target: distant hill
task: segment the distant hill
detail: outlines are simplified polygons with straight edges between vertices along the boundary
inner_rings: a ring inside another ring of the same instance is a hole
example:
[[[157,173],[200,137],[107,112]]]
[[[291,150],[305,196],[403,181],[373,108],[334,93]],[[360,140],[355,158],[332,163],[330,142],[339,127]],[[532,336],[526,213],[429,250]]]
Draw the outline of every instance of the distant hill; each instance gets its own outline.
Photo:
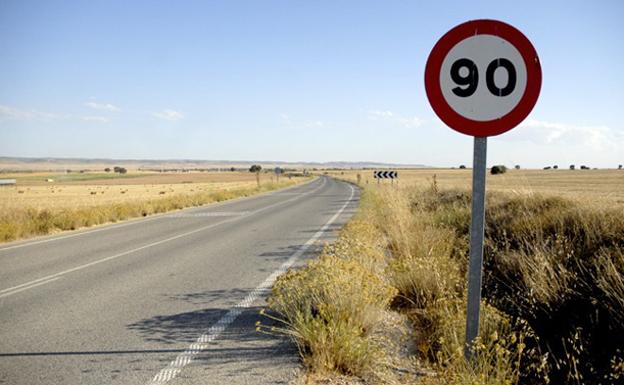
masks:
[[[293,162],[275,161],[245,160],[204,160],[182,159],[140,159],[68,158],[41,158],[19,157],[0,157],[0,171],[51,171],[71,169],[76,170],[82,169],[91,170],[99,170],[106,167],[121,166],[130,169],[148,169],[152,170],[163,169],[213,169],[234,167],[239,168],[247,168],[254,164],[259,164],[266,168],[277,167],[303,169],[351,169],[374,168],[422,168],[429,167],[421,164],[400,164],[364,161],[356,162],[339,161],[327,162]]]

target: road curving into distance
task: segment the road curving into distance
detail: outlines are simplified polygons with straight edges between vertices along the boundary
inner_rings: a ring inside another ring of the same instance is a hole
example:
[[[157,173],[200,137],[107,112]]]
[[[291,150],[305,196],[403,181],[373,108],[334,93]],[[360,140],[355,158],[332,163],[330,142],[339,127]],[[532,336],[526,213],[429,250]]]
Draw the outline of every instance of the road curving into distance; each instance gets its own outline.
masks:
[[[272,322],[259,314],[267,293],[278,274],[318,254],[323,242],[331,241],[357,208],[359,193],[352,185],[321,176],[310,183],[261,195],[83,231],[0,246],[0,384],[271,384],[288,383],[298,365],[296,349],[283,337],[255,332],[255,321]]]

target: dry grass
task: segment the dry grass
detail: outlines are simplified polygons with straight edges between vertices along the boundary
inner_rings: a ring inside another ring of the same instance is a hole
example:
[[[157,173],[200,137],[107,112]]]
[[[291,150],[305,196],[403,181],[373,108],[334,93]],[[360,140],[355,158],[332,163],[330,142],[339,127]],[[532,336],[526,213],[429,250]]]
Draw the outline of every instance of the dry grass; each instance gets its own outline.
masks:
[[[320,258],[311,262],[303,269],[290,271],[280,277],[275,284],[268,302],[271,308],[281,314],[285,327],[284,331],[293,337],[297,344],[307,367],[314,372],[322,374],[332,372],[363,376],[369,374],[384,361],[383,350],[370,338],[370,334],[382,313],[395,295],[395,290],[375,271],[380,271],[379,263],[384,260],[383,251],[371,237],[371,226],[362,221],[352,221],[338,242],[326,248]]]
[[[421,334],[418,339],[422,352],[439,364],[444,363],[440,372],[447,383],[474,383],[479,376],[484,376],[478,383],[543,383],[548,377],[555,383],[610,384],[616,369],[610,362],[621,362],[624,328],[622,317],[624,263],[621,258],[624,247],[624,222],[620,209],[589,202],[583,205],[564,198],[498,193],[489,194],[487,201],[483,294],[487,304],[483,307],[486,320],[493,311],[500,313],[493,329],[500,340],[488,341],[488,326],[482,326],[481,357],[485,361],[477,372],[463,368],[460,354],[455,359],[448,347],[453,346],[460,352],[462,338],[449,338],[448,331],[455,329],[460,337],[463,330],[464,289],[469,223],[469,193],[456,190],[443,190],[434,185],[427,189],[396,189],[385,187],[376,192],[393,201],[385,206],[394,207],[402,194],[408,201],[402,205],[410,209],[410,231],[394,232],[394,224],[381,222],[382,228],[389,228],[388,238],[403,238],[405,233],[415,234],[389,243],[410,245],[406,252],[393,252],[399,263],[408,255],[409,267],[400,270],[400,276],[409,275],[410,279],[395,280],[395,286],[410,299],[416,324],[421,326]],[[501,346],[497,341],[513,339],[515,344]],[[454,319],[462,320],[454,328],[447,322]],[[405,208],[394,216],[405,216]],[[530,348],[523,353],[525,343]]]
[[[0,187],[0,242],[7,241],[116,221],[225,200],[289,186],[307,179],[301,178],[281,178],[279,183],[271,182],[268,176],[259,188],[256,183],[255,176],[250,173],[226,173],[228,176],[214,175],[223,173],[205,173],[206,175],[187,173],[181,183],[158,183],[172,180],[170,175],[164,174],[140,175],[117,179],[99,179],[99,174],[78,174],[87,180],[77,180],[57,181],[42,185],[41,179],[49,174],[34,176],[30,175],[21,177],[31,178],[34,183],[29,185],[18,179],[18,185]],[[151,181],[151,184],[136,184],[137,180]],[[215,180],[215,182],[196,182],[199,180]]]
[[[477,360],[469,366],[463,358],[465,318],[465,284],[470,216],[470,193],[465,189],[456,189],[469,181],[470,171],[451,170],[445,173],[418,170],[409,180],[403,173],[401,185],[377,185],[360,178],[364,188],[360,209],[354,222],[366,224],[345,228],[337,244],[338,253],[330,249],[322,262],[313,262],[304,270],[288,274],[308,276],[294,284],[285,284],[277,295],[286,303],[290,300],[286,293],[296,292],[301,312],[318,315],[319,303],[333,303],[332,313],[361,325],[358,333],[341,335],[334,344],[311,347],[316,339],[327,341],[335,325],[324,317],[303,338],[289,312],[284,312],[287,329],[299,341],[304,361],[312,373],[332,371],[376,379],[364,383],[382,383],[372,373],[384,370],[388,351],[376,351],[380,359],[364,355],[354,361],[340,359],[343,346],[360,346],[356,341],[371,343],[366,332],[378,320],[361,312],[383,308],[385,302],[370,307],[362,305],[362,297],[370,297],[359,282],[363,274],[350,275],[361,269],[397,291],[390,307],[409,316],[414,326],[412,338],[418,364],[433,367],[438,374],[418,379],[423,384],[544,384],[619,384],[624,377],[624,224],[621,205],[621,171],[556,171],[552,181],[541,171],[510,171],[511,178],[489,177],[490,186],[487,203],[482,315],[480,337],[476,344]],[[593,183],[594,176],[600,179],[606,194],[586,190],[582,196],[575,189]],[[531,189],[520,190],[517,185],[524,178],[532,180]],[[356,180],[358,172],[346,172],[340,177]],[[321,282],[323,296],[315,295]],[[350,262],[333,262],[337,258]],[[320,270],[316,264],[327,264]]]
[[[429,384],[506,384],[519,383],[521,364],[524,354],[524,340],[531,330],[525,325],[516,325],[512,318],[484,302],[482,306],[481,339],[476,343],[477,359],[471,365],[467,364],[463,355],[465,316],[465,270],[455,254],[461,241],[453,229],[438,225],[435,214],[444,198],[440,200],[437,186],[423,194],[422,190],[390,188],[386,187],[368,189],[366,193],[384,198],[379,202],[384,208],[376,218],[376,226],[386,235],[391,256],[386,273],[399,294],[394,303],[397,309],[409,314],[414,324],[414,341],[420,358],[430,363],[438,372],[437,376],[422,381]]]

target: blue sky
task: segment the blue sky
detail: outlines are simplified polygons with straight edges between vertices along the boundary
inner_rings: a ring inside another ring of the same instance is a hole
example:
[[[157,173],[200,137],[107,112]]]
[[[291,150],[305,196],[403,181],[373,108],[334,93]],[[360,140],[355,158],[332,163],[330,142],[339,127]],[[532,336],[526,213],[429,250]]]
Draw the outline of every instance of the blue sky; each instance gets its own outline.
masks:
[[[430,108],[424,90],[423,73],[426,59],[435,42],[450,28],[469,19],[494,18],[515,25],[532,41],[541,58],[543,75],[542,93],[533,112],[521,126],[489,141],[488,164],[498,163],[536,167],[548,165],[586,164],[597,167],[614,167],[624,162],[624,1],[499,1],[472,2],[420,1],[79,1],[0,1],[0,7],[0,155],[50,157],[162,158],[304,161],[361,160],[451,166],[471,163],[472,139],[444,126]]]

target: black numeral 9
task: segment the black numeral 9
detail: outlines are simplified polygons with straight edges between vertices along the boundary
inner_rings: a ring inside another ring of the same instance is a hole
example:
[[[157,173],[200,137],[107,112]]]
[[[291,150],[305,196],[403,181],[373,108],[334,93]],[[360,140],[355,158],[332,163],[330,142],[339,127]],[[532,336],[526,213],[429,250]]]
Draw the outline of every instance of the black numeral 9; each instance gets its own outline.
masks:
[[[458,96],[465,97],[471,96],[476,91],[478,84],[478,72],[476,64],[472,60],[465,58],[456,60],[451,67],[450,73],[452,80],[459,85],[451,90]],[[460,68],[467,68],[468,72],[467,76],[463,77],[460,74]],[[468,86],[465,88],[458,87],[459,86]]]
[[[515,68],[510,60],[503,58],[499,58],[492,61],[488,66],[486,70],[486,84],[489,91],[495,96],[504,97],[510,95],[515,88],[517,77]],[[468,97],[474,94],[478,86],[478,80],[479,78],[477,66],[472,60],[465,58],[461,58],[454,62],[451,67],[450,71],[451,79],[459,86],[452,89],[452,92],[459,97]],[[500,88],[494,83],[494,73],[498,67],[502,67],[508,72],[508,81],[506,87]],[[461,68],[467,68],[468,72],[466,76],[461,76],[460,72]]]

